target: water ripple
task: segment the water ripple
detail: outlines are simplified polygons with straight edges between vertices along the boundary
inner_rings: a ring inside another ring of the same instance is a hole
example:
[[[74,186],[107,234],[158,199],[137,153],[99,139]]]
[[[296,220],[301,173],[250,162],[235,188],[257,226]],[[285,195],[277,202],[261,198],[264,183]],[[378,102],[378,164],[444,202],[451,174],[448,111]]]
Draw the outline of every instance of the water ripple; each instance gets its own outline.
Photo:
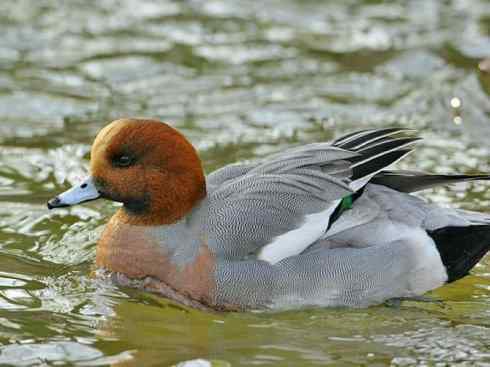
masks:
[[[489,29],[490,9],[486,0],[441,2],[436,0],[398,1],[333,1],[319,2],[288,0],[247,1],[189,1],[112,0],[59,2],[58,0],[0,2],[0,266],[0,365],[32,365],[49,364],[106,365],[121,362],[137,365],[169,365],[196,360],[216,365],[287,364],[374,365],[489,364],[490,268],[488,257],[465,279],[434,292],[445,304],[404,303],[399,307],[377,307],[366,310],[310,310],[298,313],[209,315],[188,310],[153,296],[133,290],[115,288],[106,278],[92,275],[95,244],[103,225],[116,207],[104,201],[48,213],[44,203],[53,195],[78,182],[86,174],[90,144],[95,134],[107,121],[124,116],[148,116],[163,119],[182,130],[200,150],[207,171],[234,161],[260,157],[293,145],[330,139],[357,128],[396,126],[418,128],[425,139],[417,151],[398,166],[444,173],[490,171],[489,156],[490,79],[486,64],[490,56]],[[452,188],[439,188],[422,195],[440,204],[485,211],[490,206],[490,191],[485,183],[471,183]]]

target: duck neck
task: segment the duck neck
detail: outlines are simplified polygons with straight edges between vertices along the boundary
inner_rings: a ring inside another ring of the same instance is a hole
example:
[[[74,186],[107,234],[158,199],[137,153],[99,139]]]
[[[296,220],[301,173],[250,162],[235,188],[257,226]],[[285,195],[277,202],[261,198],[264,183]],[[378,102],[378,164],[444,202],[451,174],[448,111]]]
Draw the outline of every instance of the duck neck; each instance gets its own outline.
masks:
[[[203,176],[201,181],[190,184],[186,182],[181,183],[173,189],[172,187],[164,192],[158,188],[152,189],[151,187],[144,193],[143,197],[136,201],[125,202],[118,215],[120,221],[133,225],[144,225],[148,226],[169,225],[177,224],[188,216],[190,216],[196,207],[199,207],[206,197],[206,184]]]

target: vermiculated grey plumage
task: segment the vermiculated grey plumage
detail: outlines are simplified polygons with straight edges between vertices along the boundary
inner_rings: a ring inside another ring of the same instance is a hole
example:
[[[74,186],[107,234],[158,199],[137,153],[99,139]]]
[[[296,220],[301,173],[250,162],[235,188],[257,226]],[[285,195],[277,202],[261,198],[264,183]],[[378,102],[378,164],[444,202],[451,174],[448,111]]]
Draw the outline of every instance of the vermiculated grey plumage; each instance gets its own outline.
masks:
[[[391,139],[385,143],[366,144],[363,153],[351,151],[325,143],[316,143],[290,149],[271,156],[265,161],[235,165],[218,170],[208,176],[210,217],[209,229],[210,235],[210,246],[214,246],[220,255],[226,258],[248,258],[257,254],[260,249],[279,236],[301,226],[308,215],[323,211],[340,199],[351,194],[353,189],[350,185],[352,180],[372,175],[401,156],[389,156],[399,148],[402,156],[407,152],[404,148],[413,143],[415,138]],[[381,159],[377,165],[363,165],[367,169],[353,177],[353,166],[358,164],[360,159],[368,161],[372,158]],[[379,132],[376,136],[387,136],[387,132]],[[325,217],[325,230],[328,225],[329,218]],[[369,137],[373,141],[373,133]]]
[[[448,227],[485,226],[490,223],[490,215],[437,207],[407,193],[436,185],[478,179],[489,179],[487,175],[471,176],[455,176],[433,175],[401,171],[381,171],[385,167],[407,154],[418,139],[404,136],[411,130],[391,128],[357,132],[337,139],[332,144],[317,143],[291,149],[275,154],[267,160],[225,167],[210,175],[208,179],[210,186],[208,221],[211,246],[221,260],[217,265],[216,275],[219,291],[217,302],[248,308],[266,307],[281,308],[312,306],[365,306],[382,302],[388,298],[416,296],[445,283],[449,278],[437,249],[428,233]],[[315,241],[305,248],[301,254],[284,258],[275,265],[256,259],[261,248],[279,236],[303,225],[307,216],[321,211],[330,204],[352,193],[353,180],[359,180],[365,188],[350,210],[343,211],[336,221]]]

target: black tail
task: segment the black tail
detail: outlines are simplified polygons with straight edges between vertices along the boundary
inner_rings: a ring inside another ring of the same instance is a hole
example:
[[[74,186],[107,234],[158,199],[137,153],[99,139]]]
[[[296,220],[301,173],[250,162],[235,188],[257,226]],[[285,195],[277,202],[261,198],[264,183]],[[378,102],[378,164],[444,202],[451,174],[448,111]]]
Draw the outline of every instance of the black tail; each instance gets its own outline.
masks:
[[[446,268],[448,275],[448,282],[452,282],[466,276],[468,273],[490,249],[490,225],[473,225],[462,227],[447,227],[427,232],[434,241],[440,254],[442,261]]]

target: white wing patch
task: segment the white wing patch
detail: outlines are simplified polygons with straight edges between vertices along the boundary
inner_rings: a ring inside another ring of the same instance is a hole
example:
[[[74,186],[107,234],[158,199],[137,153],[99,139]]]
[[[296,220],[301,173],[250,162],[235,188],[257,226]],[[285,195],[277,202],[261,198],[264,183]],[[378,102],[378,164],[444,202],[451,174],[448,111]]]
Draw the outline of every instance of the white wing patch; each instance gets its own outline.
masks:
[[[270,243],[264,246],[259,252],[258,259],[265,261],[273,265],[286,258],[300,254],[308,247],[322,236],[328,228],[330,216],[342,200],[337,200],[325,210],[318,213],[307,215],[304,222],[301,227],[278,236]]]

